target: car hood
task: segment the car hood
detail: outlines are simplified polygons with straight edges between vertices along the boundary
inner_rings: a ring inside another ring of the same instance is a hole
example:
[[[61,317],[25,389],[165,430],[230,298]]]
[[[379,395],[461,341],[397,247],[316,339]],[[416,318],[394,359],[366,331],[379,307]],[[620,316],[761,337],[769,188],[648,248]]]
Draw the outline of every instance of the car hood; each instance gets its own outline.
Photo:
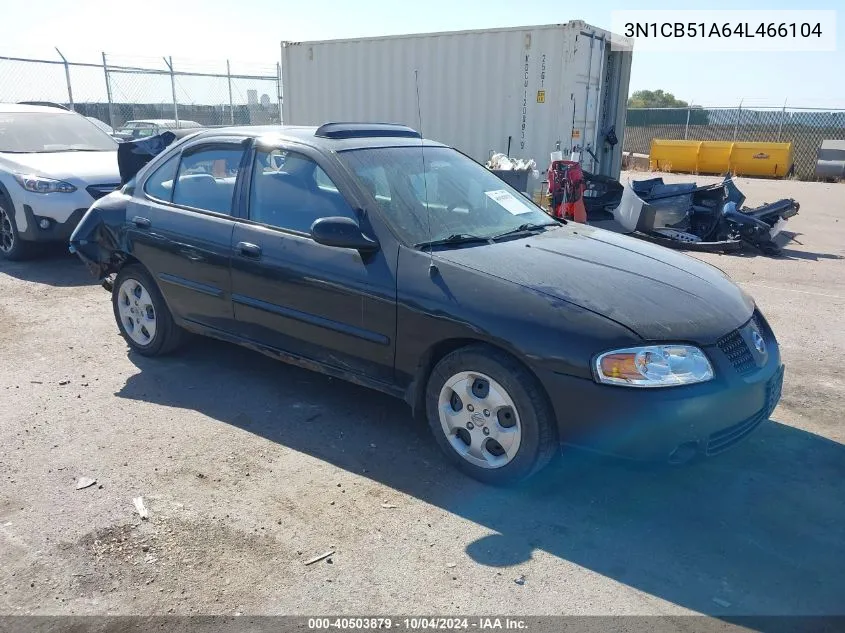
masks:
[[[120,182],[116,150],[114,151],[81,151],[13,154],[0,153],[0,164],[13,171],[68,181],[74,184],[114,184]]]
[[[748,321],[754,309],[752,300],[717,268],[688,256],[626,236],[589,226],[568,224],[533,236],[494,243],[439,251],[436,257],[465,268],[488,274],[595,312],[628,328],[644,339],[710,344]]]

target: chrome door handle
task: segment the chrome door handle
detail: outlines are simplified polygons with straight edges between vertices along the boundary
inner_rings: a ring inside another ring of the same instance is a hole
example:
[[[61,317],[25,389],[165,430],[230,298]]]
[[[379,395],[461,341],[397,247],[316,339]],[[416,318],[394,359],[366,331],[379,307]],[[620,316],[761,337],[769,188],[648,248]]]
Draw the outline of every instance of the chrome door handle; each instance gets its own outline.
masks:
[[[237,249],[239,254],[244,257],[255,259],[260,258],[261,254],[261,248],[257,245],[252,243],[246,242],[239,242],[237,245]]]

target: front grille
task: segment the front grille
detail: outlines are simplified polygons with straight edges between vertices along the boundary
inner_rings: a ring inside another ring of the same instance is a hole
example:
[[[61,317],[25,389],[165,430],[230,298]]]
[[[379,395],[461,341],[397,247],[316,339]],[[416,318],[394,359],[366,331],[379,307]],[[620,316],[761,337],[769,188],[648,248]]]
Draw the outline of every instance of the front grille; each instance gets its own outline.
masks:
[[[752,431],[762,422],[769,418],[780,398],[782,390],[784,369],[782,366],[775,375],[771,378],[766,387],[766,401],[763,409],[753,416],[737,424],[713,433],[709,436],[705,451],[708,456],[717,454],[727,449],[738,442]]]
[[[101,198],[107,195],[118,188],[121,185],[117,184],[103,184],[99,185],[91,185],[85,188],[91,196],[96,200]]]
[[[746,375],[752,373],[756,368],[756,364],[751,351],[748,347],[739,330],[735,330],[717,341],[717,345],[726,356],[737,372],[741,375]]]

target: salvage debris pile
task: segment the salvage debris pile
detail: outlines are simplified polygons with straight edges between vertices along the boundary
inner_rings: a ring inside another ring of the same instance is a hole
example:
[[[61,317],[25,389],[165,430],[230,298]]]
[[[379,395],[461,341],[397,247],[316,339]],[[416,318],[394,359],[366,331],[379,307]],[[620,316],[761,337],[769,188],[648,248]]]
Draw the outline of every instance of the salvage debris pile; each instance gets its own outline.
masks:
[[[494,153],[486,164],[487,168],[494,171],[530,171],[534,172],[534,178],[538,177],[538,172],[536,168],[536,162],[532,159],[522,159],[512,158],[502,153]]]
[[[629,182],[623,187],[618,181],[584,172],[586,194],[584,200],[588,221],[607,219],[608,213],[633,236],[658,243],[667,247],[703,251],[737,251],[748,245],[766,254],[778,254],[781,248],[775,241],[789,218],[797,214],[800,207],[799,202],[789,198],[751,208],[743,206],[746,199],[729,175],[720,183],[698,187],[696,183],[666,184],[661,177]]]
[[[746,243],[768,254],[777,254],[781,249],[773,240],[781,231],[787,219],[798,213],[799,205],[794,199],[786,199],[752,208],[742,207],[745,198],[728,175],[722,183],[699,187],[694,183],[667,184],[660,178],[632,182],[626,187],[619,205],[614,211],[614,218],[627,229],[661,244],[697,250],[739,250]]]

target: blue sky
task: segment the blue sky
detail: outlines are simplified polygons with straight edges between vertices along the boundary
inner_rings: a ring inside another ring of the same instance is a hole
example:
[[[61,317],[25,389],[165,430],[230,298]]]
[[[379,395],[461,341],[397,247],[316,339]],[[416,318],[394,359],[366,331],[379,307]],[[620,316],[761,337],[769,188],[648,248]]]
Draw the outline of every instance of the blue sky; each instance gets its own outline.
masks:
[[[98,61],[100,51],[132,57],[169,55],[200,60],[230,59],[272,65],[278,60],[280,40],[306,40],[553,23],[579,19],[609,29],[612,9],[764,9],[837,9],[844,5],[833,0],[804,3],[770,0],[765,3],[715,0],[699,3],[641,1],[635,4],[616,0],[567,3],[544,0],[311,0],[178,0],[123,3],[112,0],[30,0],[3,3],[4,31],[0,46],[0,55],[56,57],[53,47],[57,45],[70,60]],[[663,89],[695,104],[714,105],[780,106],[786,99],[791,106],[845,108],[845,28],[842,10],[837,17],[837,51],[828,53],[635,53],[630,89]]]

